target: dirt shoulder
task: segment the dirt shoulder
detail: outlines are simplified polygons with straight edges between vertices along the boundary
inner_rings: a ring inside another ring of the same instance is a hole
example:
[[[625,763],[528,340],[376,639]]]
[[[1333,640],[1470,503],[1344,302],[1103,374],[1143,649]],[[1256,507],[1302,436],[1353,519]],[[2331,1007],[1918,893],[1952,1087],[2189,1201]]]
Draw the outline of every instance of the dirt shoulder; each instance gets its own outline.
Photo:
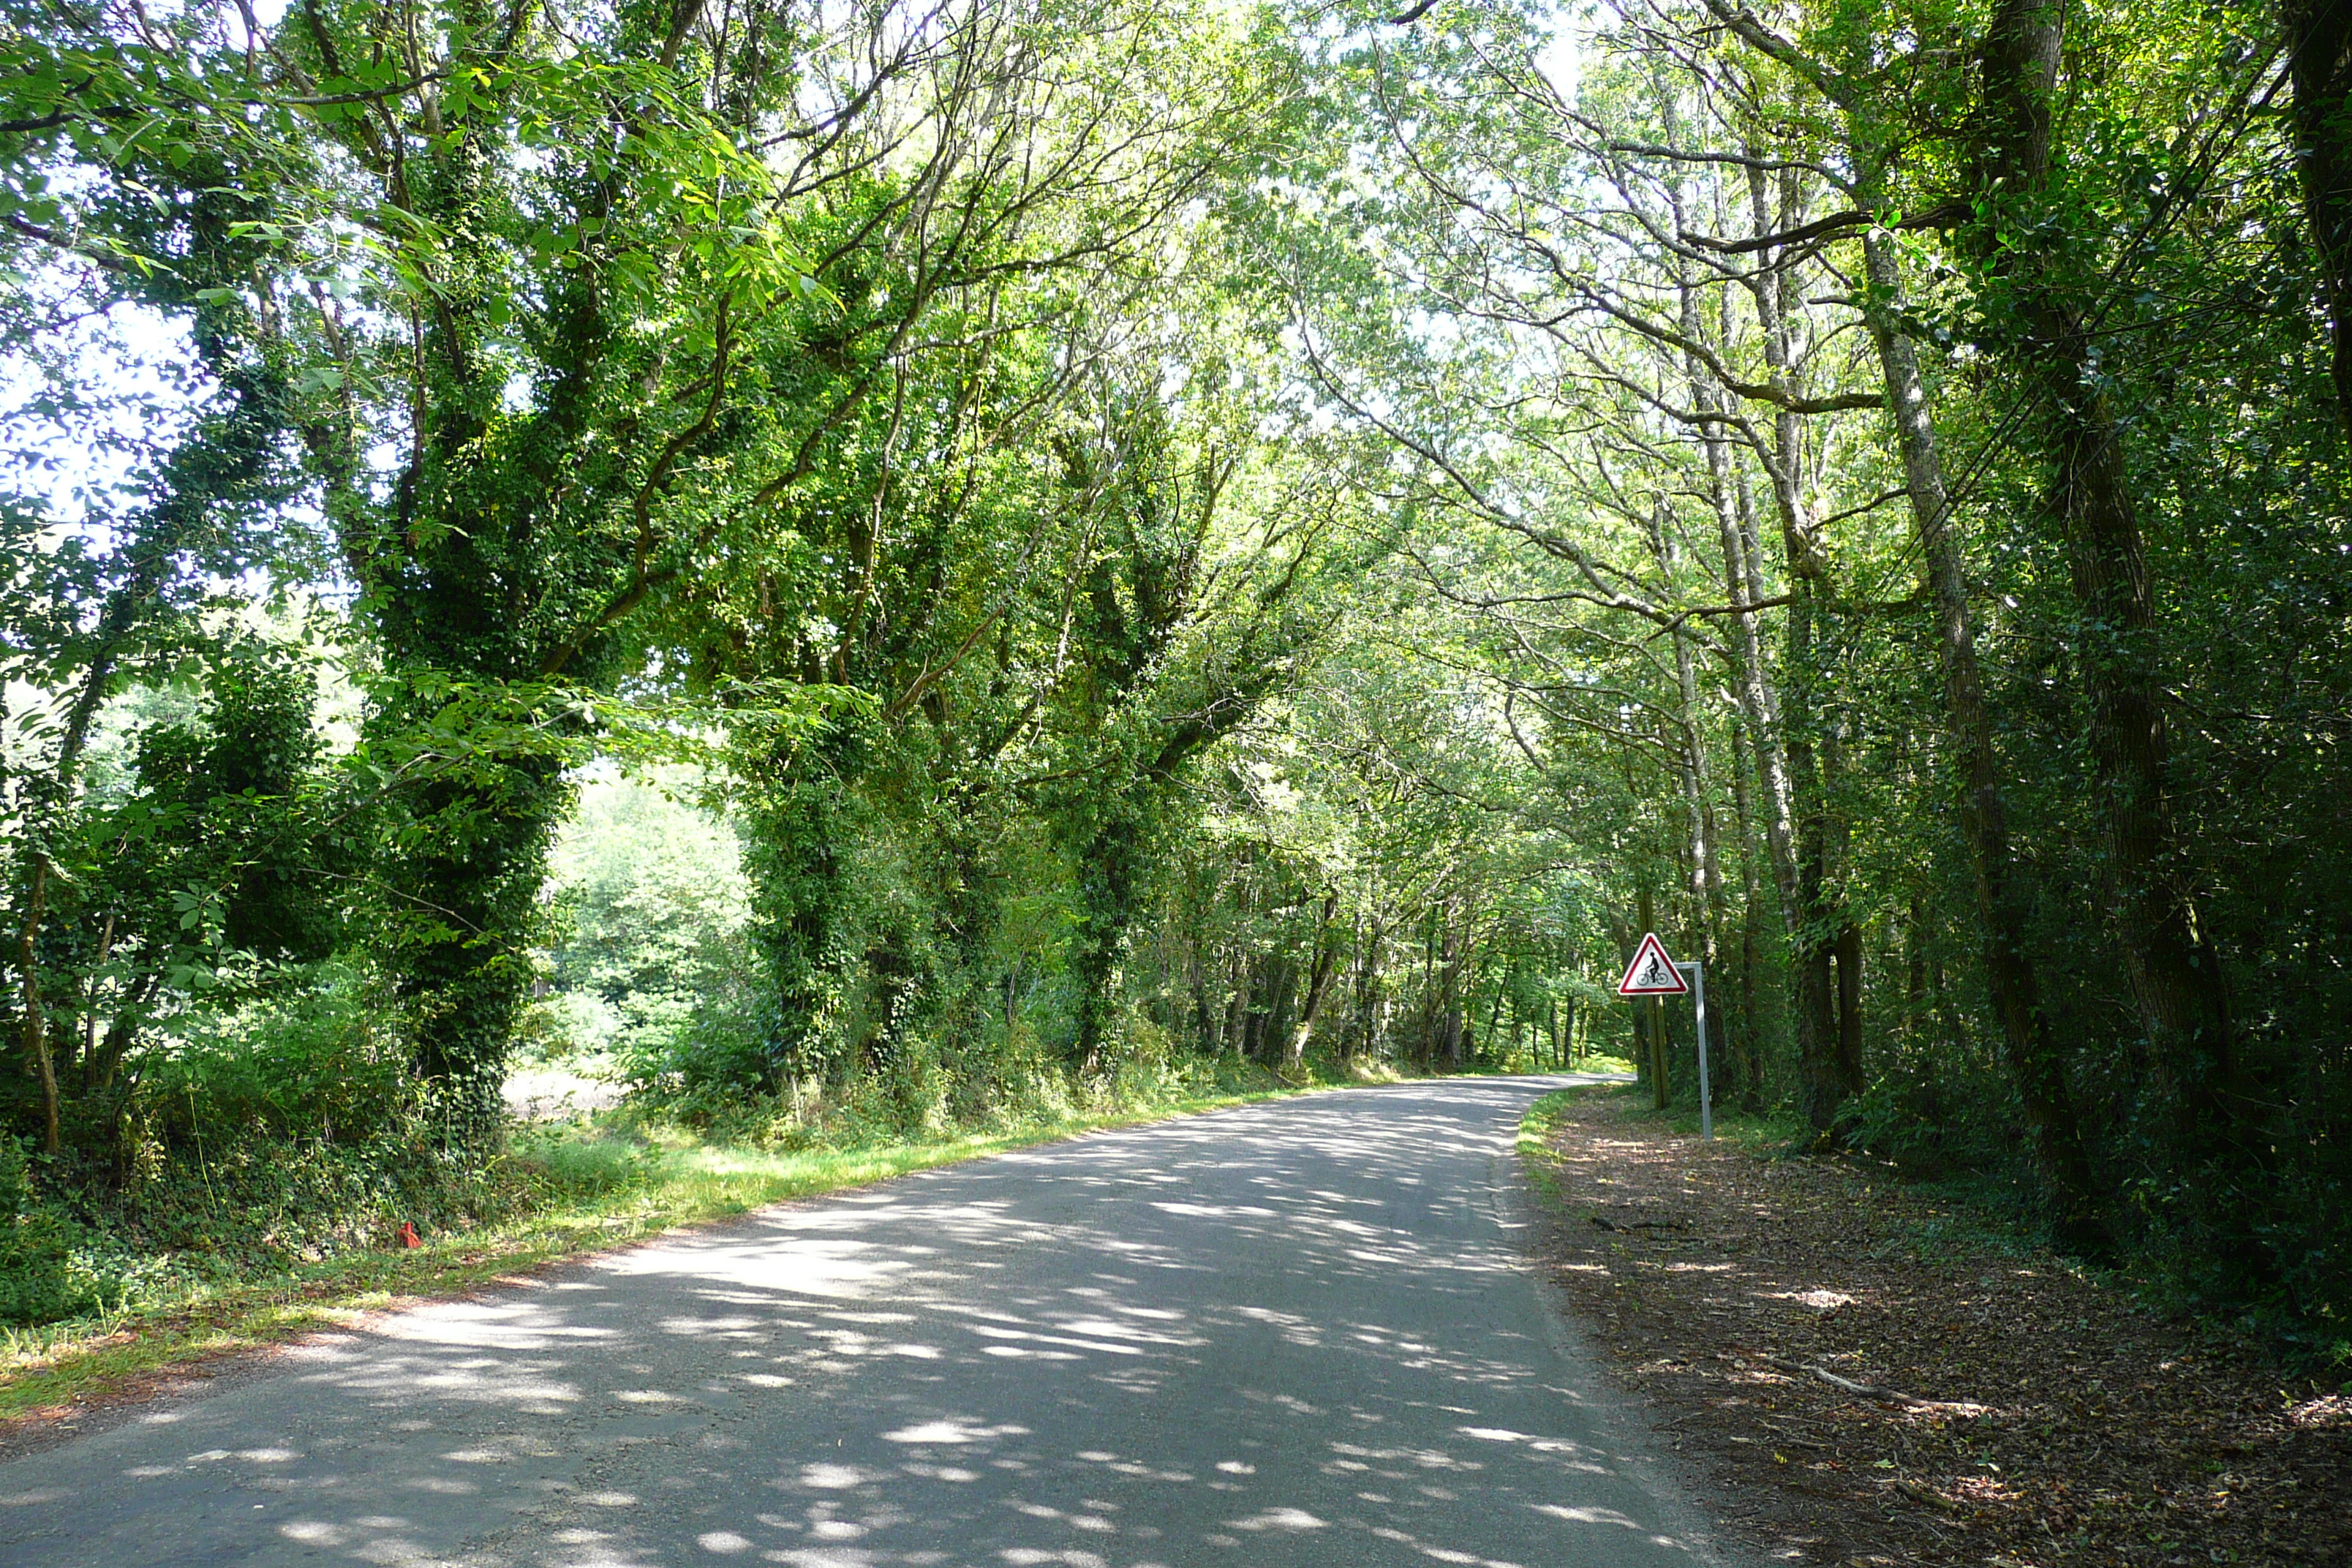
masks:
[[[2284,1379],[2272,1364],[2156,1318],[2119,1289],[2046,1255],[2016,1250],[1948,1205],[1864,1167],[1824,1159],[1762,1159],[1729,1144],[1678,1136],[1606,1093],[1574,1099],[1547,1136],[1559,1213],[1544,1259],[1570,1302],[1682,1455],[1711,1480],[1723,1529],[1778,1563],[2068,1568],[2084,1564],[2352,1563],[2352,1395]]]

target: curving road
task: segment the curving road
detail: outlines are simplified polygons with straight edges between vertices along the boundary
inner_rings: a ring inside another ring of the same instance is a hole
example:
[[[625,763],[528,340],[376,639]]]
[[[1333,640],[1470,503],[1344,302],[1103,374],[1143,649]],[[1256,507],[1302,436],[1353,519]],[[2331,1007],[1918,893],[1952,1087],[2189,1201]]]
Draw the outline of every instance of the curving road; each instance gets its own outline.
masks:
[[[1651,1440],[1620,1422],[1520,1257],[1513,1132],[1526,1105],[1569,1078],[1458,1079],[1326,1094],[1088,1137],[933,1172],[593,1259],[478,1300],[433,1305],[280,1354],[257,1376],[140,1410],[110,1429],[0,1467],[0,1562],[12,1565],[453,1564],[575,1568],[774,1563],[805,1568],[1470,1565],[1597,1568],[1713,1562],[1700,1525],[1646,1456]]]

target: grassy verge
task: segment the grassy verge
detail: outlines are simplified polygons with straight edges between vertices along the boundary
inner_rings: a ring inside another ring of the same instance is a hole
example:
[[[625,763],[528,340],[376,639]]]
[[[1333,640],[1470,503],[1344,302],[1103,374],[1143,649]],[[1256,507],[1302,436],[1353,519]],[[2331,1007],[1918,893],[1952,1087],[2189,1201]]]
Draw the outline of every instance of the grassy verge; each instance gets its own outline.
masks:
[[[1748,1115],[1718,1104],[1714,1109],[1714,1129],[1717,1139],[1757,1154],[1802,1148],[1811,1142],[1811,1131],[1794,1116]],[[1605,1094],[1626,1102],[1621,1111],[1633,1119],[1657,1125],[1675,1135],[1697,1138],[1702,1128],[1697,1105],[1679,1100],[1663,1111],[1648,1106],[1648,1089],[1636,1083],[1624,1082],[1569,1091]],[[1612,1068],[1592,1068],[1633,1073],[1634,1066],[1627,1061]]]
[[[1633,1074],[1637,1070],[1635,1063],[1630,1058],[1601,1055],[1588,1055],[1567,1068],[1548,1067],[1540,1070],[1603,1074]]]
[[[1516,1146],[1530,1184],[1543,1203],[1558,1208],[1564,1201],[1558,1175],[1559,1157],[1554,1146],[1556,1133],[1570,1105],[1581,1095],[1622,1095],[1639,1090],[1633,1084],[1594,1084],[1559,1090],[1538,1099],[1524,1112],[1517,1130]],[[1630,1065],[1619,1066],[1613,1058],[1591,1058],[1604,1065],[1580,1066],[1578,1070],[1602,1071],[1633,1071]]]
[[[123,1396],[194,1363],[357,1321],[370,1312],[415,1299],[459,1294],[529,1268],[791,1199],[845,1189],[918,1171],[1101,1130],[1262,1101],[1370,1079],[1290,1084],[1270,1079],[1263,1086],[1055,1118],[992,1131],[852,1148],[779,1152],[709,1141],[677,1128],[614,1132],[612,1118],[590,1118],[525,1142],[520,1156],[545,1164],[561,1196],[512,1221],[457,1231],[403,1250],[355,1252],[265,1277],[211,1285],[116,1315],[4,1331],[0,1341],[0,1423]]]
[[[1601,1085],[1555,1091],[1534,1101],[1523,1115],[1517,1133],[1517,1150],[1528,1172],[1531,1185],[1548,1201],[1557,1203],[1560,1197],[1556,1172],[1558,1158],[1553,1147],[1553,1138],[1570,1103],[1578,1094],[1604,1091]]]

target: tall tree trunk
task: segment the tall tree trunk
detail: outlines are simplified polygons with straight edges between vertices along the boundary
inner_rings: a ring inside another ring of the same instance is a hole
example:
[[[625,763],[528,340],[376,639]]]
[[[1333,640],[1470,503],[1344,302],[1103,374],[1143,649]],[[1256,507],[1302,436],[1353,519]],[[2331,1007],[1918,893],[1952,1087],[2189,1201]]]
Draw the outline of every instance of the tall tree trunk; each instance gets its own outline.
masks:
[[[1300,1063],[1336,971],[1338,956],[1334,921],[1339,894],[1336,888],[1327,891],[1318,922],[1315,951],[1309,975],[1308,988],[1297,1024],[1287,1043],[1286,1060],[1293,1068]]]
[[[1921,1021],[1926,1015],[1928,993],[1922,898],[1915,889],[1907,903],[1903,933],[1906,971],[1905,1005],[1902,1036],[1906,1050],[1916,1050]]]
[[[2288,46],[2296,159],[2305,210],[2308,243],[2315,258],[2332,349],[2332,368],[2340,418],[2352,430],[2352,0],[2279,0],[2282,28]]]
[[[53,1052],[48,1040],[47,1006],[39,974],[38,938],[46,908],[49,869],[48,858],[37,847],[31,851],[33,865],[24,900],[18,934],[18,956],[23,1010],[23,1043],[33,1062],[43,1097],[45,1151],[55,1155],[62,1150],[58,1091]]]
[[[1150,866],[1144,811],[1130,801],[1121,799],[1108,818],[1088,838],[1078,856],[1077,911],[1070,963],[1078,983],[1076,1037],[1073,1047],[1082,1073],[1099,1070],[1107,1029],[1117,1008],[1118,974],[1128,954],[1137,908],[1148,888]]]
[[[1878,308],[1870,312],[1869,326],[1879,357],[1933,607],[1946,720],[1961,775],[1960,823],[1969,851],[1990,997],[2000,1023],[2004,1055],[2044,1178],[2055,1201],[2061,1235],[2071,1246],[2096,1247],[2101,1235],[2096,1193],[2062,1056],[2041,1003],[2027,925],[2031,892],[2010,844],[2005,792],[1994,748],[1968,590],[1937,438],[1914,344],[1898,326],[1904,283],[1892,237],[1875,231],[1864,239],[1865,273]]]
[[[1836,1068],[1843,1091],[1849,1096],[1859,1094],[1864,1086],[1863,1010],[1863,942],[1860,928],[1850,921],[1838,931],[1834,947],[1837,973],[1838,1037]]]
[[[1763,1051],[1755,978],[1760,963],[1761,888],[1755,858],[1747,779],[1752,772],[1744,724],[1734,723],[1735,765],[1731,770],[1734,801],[1741,850],[1743,900],[1740,927],[1740,957],[1738,993],[1739,1015],[1738,1026],[1727,1032],[1727,1066],[1738,1109],[1750,1115],[1761,1114],[1763,1107]]]
[[[1211,1003],[1208,984],[1208,967],[1197,931],[1189,945],[1192,956],[1189,963],[1193,1015],[1193,1035],[1200,1047],[1213,1052],[1218,1047],[1216,1013]]]
[[[1757,1052],[1755,980],[1761,889],[1755,859],[1748,778],[1756,777],[1766,797],[1767,845],[1785,931],[1793,931],[1798,884],[1787,761],[1780,737],[1780,700],[1772,684],[1758,606],[1765,597],[1752,497],[1744,474],[1737,475],[1722,423],[1708,417],[1699,426],[1708,470],[1708,492],[1723,558],[1725,593],[1732,605],[1738,711],[1731,771],[1743,880],[1742,930],[1738,1024],[1725,1032],[1725,1062],[1742,1110],[1760,1110],[1761,1060]],[[1703,737],[1695,726],[1696,682],[1686,640],[1677,636],[1677,669],[1685,724],[1692,727],[1692,765],[1708,844],[1706,865],[1710,917],[1717,916],[1722,899],[1719,855],[1706,789]],[[1695,353],[1685,360],[1695,409],[1708,416],[1722,411],[1725,397]],[[1687,276],[1682,289],[1682,330],[1694,342],[1702,340],[1703,323]],[[1731,341],[1730,293],[1722,289],[1717,347]],[[1717,955],[1712,919],[1702,960],[1712,967]]]
[[[1800,417],[1788,405],[1800,395],[1801,380],[1791,353],[1791,286],[1786,257],[1769,252],[1752,290],[1770,384],[1782,401],[1776,404],[1770,475],[1790,580],[1784,683],[1779,736],[1786,755],[1795,833],[1792,881],[1786,892],[1792,997],[1801,1107],[1811,1128],[1826,1135],[1833,1127],[1845,1090],[1836,1065],[1837,1037],[1831,951],[1843,911],[1832,907],[1826,864],[1832,824],[1814,749],[1817,616],[1829,593],[1828,571],[1806,503],[1805,451]],[[1801,192],[1793,171],[1783,175],[1776,211],[1763,170],[1750,169],[1751,217],[1759,234],[1780,232],[1802,221]]]
[[[1788,748],[1796,795],[1802,807],[1798,823],[1799,900],[1797,927],[1790,949],[1801,1110],[1815,1133],[1831,1134],[1846,1091],[1837,1061],[1838,1028],[1832,953],[1839,925],[1830,906],[1827,875],[1830,825],[1813,743],[1803,736],[1811,722],[1810,675],[1795,674],[1788,701],[1791,733]],[[1793,592],[1790,619],[1790,664],[1801,666],[1811,662],[1811,607],[1808,590]]]
[[[2125,463],[2122,435],[2079,303],[2048,264],[1979,234],[1980,250],[2014,292],[2021,332],[2013,353],[2051,409],[2055,509],[2063,521],[2072,582],[2084,631],[2076,657],[2092,713],[2091,742],[2106,842],[2105,891],[2148,1046],[2148,1063],[2180,1155],[2206,1152],[2219,1130],[2212,1110],[2236,1104],[2230,1011],[2216,953],[2199,925],[2168,785],[2169,745],[2158,668],[2156,597]],[[2001,0],[1984,45],[1982,184],[2004,205],[2046,200],[2052,170],[2053,106],[2063,58],[2063,0]]]
[[[1846,719],[1842,713],[1824,728],[1822,745],[1826,794],[1830,806],[1825,841],[1825,874],[1838,881],[1840,892],[1823,902],[1834,911],[1836,921],[1832,944],[1836,968],[1836,1047],[1832,1064],[1842,1100],[1860,1094],[1864,1089],[1862,996],[1864,942],[1843,889],[1851,864],[1851,824],[1843,804],[1848,797],[1845,744],[1847,736]]]
[[[1446,933],[1447,952],[1442,982],[1444,1007],[1441,1053],[1451,1067],[1458,1070],[1464,1059],[1465,1025],[1460,986],[1464,964],[1462,952],[1455,947],[1456,934],[1449,928]]]
[[[1260,1045],[1268,1066],[1281,1066],[1286,1055],[1291,1009],[1297,992],[1298,966],[1295,959],[1284,953],[1270,959],[1270,980],[1265,1014],[1260,1028]]]
[[[1816,1134],[1830,1135],[1849,1089],[1839,1065],[1839,1029],[1832,960],[1838,934],[1844,924],[1830,882],[1830,859],[1834,825],[1816,746],[1816,617],[1819,578],[1810,572],[1791,576],[1787,637],[1789,678],[1784,698],[1790,775],[1797,809],[1797,913],[1790,943],[1801,1109]],[[1801,544],[1791,530],[1791,551]]]
[[[1682,625],[1672,628],[1678,703],[1676,754],[1686,817],[1685,851],[1686,893],[1699,961],[1712,968],[1717,957],[1717,932],[1722,895],[1706,732],[1691,639]],[[1661,514],[1654,525],[1653,542],[1663,577],[1673,589],[1681,563]],[[1694,290],[1685,282],[1681,290],[1681,326],[1696,342],[1702,329]],[[1711,403],[1717,395],[1694,358],[1687,367],[1695,397]],[[1719,521],[1727,500],[1710,455],[1711,490]],[[1740,590],[1727,552],[1723,577],[1723,588],[1737,602]],[[1718,426],[1708,420],[1705,438],[1712,447],[1722,445]],[[1711,583],[1703,591],[1706,597],[1715,596]]]
[[[1242,1009],[1240,1056],[1246,1060],[1255,1060],[1260,1056],[1266,1014],[1260,1002],[1267,987],[1264,962],[1254,956],[1245,963],[1242,990],[1237,1005]]]
[[[1712,969],[1718,958],[1717,933],[1723,890],[1718,858],[1708,754],[1692,650],[1678,627],[1675,639],[1680,709],[1680,773],[1687,829],[1686,889],[1699,960]]]
[[[1700,427],[1708,472],[1709,495],[1724,558],[1727,594],[1736,609],[1731,618],[1736,640],[1738,696],[1752,749],[1753,773],[1760,788],[1767,849],[1785,928],[1793,933],[1799,895],[1793,813],[1779,692],[1775,689],[1759,607],[1767,597],[1753,497],[1744,472],[1737,472],[1720,422],[1708,417]],[[1721,411],[1721,394],[1694,359],[1689,366],[1694,405],[1702,414],[1712,416]],[[1695,338],[1699,321],[1689,289],[1685,290],[1683,326]],[[1749,900],[1756,898],[1751,860]],[[1739,787],[1744,819],[1746,811],[1744,782]],[[1727,323],[1718,335],[1728,341]],[[1749,830],[1743,819],[1743,846]]]
[[[1231,964],[1229,977],[1231,991],[1226,1003],[1222,1035],[1222,1047],[1232,1050],[1237,1058],[1246,1058],[1248,1055],[1247,1023],[1251,969],[1248,959],[1237,953]]]
[[[1343,1059],[1351,1062],[1359,1052],[1368,1059],[1377,1055],[1379,1021],[1381,1011],[1381,960],[1386,928],[1381,916],[1373,915],[1369,931],[1359,941],[1354,1006],[1356,1027],[1342,1034]]]
[[[1798,889],[1791,792],[1780,698],[1769,670],[1769,656],[1756,608],[1766,597],[1752,498],[1744,480],[1737,484],[1728,504],[1718,505],[1718,519],[1735,600],[1743,605],[1733,617],[1738,644],[1738,699],[1752,748],[1752,774],[1759,784],[1767,854],[1785,929],[1793,931]],[[1710,443],[1710,465],[1725,459],[1720,441]]]

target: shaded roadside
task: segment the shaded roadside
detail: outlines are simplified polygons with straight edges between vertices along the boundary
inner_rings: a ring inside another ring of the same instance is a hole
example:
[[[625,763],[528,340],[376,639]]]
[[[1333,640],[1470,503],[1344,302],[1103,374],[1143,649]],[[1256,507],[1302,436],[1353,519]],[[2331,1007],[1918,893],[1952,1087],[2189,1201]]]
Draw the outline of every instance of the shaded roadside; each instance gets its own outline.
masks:
[[[2077,1565],[2352,1563],[2352,1394],[2281,1375],[2268,1361],[2156,1318],[2115,1286],[2017,1247],[1924,1193],[1852,1163],[1819,1159],[1762,1159],[1734,1145],[1675,1135],[1622,1098],[1588,1092],[1550,1110],[1540,1181],[1558,1201],[1544,1258],[1569,1303],[1682,1454],[1714,1483],[1724,1531],[1790,1563],[2074,1568]]]

